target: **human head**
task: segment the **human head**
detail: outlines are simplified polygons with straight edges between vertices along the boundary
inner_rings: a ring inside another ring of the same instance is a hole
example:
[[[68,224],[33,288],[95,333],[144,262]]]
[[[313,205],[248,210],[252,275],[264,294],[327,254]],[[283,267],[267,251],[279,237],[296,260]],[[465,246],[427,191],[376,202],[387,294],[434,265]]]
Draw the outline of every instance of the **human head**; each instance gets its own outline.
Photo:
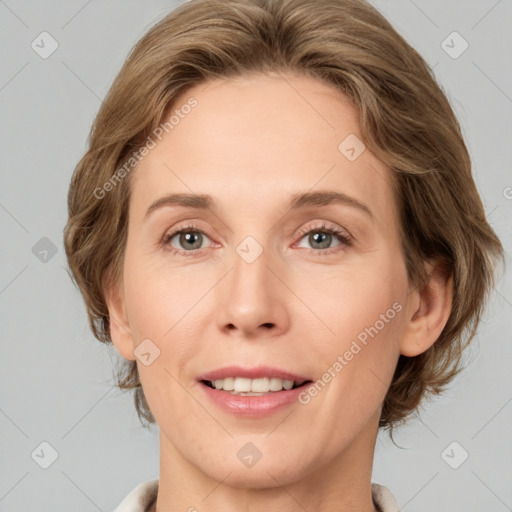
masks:
[[[361,135],[367,149],[392,170],[406,268],[411,284],[420,289],[428,280],[424,262],[435,261],[453,276],[453,301],[450,315],[439,338],[427,350],[411,358],[402,353],[383,405],[380,426],[389,426],[407,417],[420,403],[425,394],[438,392],[457,374],[463,349],[475,332],[492,279],[492,259],[502,251],[498,240],[489,226],[471,174],[471,162],[457,121],[448,101],[421,56],[407,44],[375,9],[363,1],[190,1],[177,9],[154,27],[138,42],[113,84],[95,120],[90,139],[90,147],[76,168],[69,192],[69,218],[65,233],[65,246],[72,273],[85,298],[91,327],[98,340],[111,342],[109,313],[104,295],[108,277],[117,283],[121,276],[127,234],[130,187],[135,168],[112,182],[112,178],[179,105],[174,101],[192,87],[209,80],[242,76],[257,72],[298,72],[335,87],[358,109]],[[120,387],[136,387],[135,400],[140,416],[153,421],[140,384],[136,361],[128,361],[120,380]]]

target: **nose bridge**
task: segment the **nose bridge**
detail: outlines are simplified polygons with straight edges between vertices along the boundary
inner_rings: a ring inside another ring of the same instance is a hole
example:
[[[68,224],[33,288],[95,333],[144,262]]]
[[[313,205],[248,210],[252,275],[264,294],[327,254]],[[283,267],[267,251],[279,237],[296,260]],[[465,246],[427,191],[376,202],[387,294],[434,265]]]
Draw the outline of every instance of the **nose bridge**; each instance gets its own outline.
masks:
[[[229,324],[247,333],[258,328],[263,324],[282,325],[284,321],[283,312],[282,295],[283,291],[271,269],[275,264],[270,245],[270,238],[259,235],[261,242],[249,234],[235,247],[232,260],[232,269],[225,284],[221,287],[220,292],[223,296],[219,298],[219,320],[221,329]]]
[[[237,288],[237,292],[244,291],[244,284],[251,290],[253,295],[264,292],[269,280],[271,273],[267,266],[275,265],[272,249],[272,234],[268,232],[267,225],[264,215],[256,216],[251,204],[246,204],[244,208],[239,204],[239,212],[245,212],[239,217],[235,226],[232,239],[234,243],[233,248],[234,252],[232,260],[232,286]],[[249,217],[249,211],[243,211],[248,208],[253,213]]]
[[[268,267],[271,265],[272,255],[270,250],[268,237],[263,240],[261,235],[258,241],[253,235],[248,235],[235,247],[235,254],[233,258],[232,293],[236,293],[239,298],[248,297],[246,298],[262,299],[265,297],[270,300],[270,293],[269,287],[272,286],[271,279],[271,273]]]

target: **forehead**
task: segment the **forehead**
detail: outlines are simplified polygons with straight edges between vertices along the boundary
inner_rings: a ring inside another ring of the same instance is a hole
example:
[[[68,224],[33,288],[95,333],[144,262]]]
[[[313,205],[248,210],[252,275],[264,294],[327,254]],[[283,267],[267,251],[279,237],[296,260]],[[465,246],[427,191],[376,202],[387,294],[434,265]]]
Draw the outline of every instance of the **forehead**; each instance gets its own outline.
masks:
[[[139,217],[155,199],[173,192],[208,194],[233,207],[252,213],[280,205],[296,193],[321,189],[341,192],[372,206],[377,216],[391,216],[395,214],[391,173],[362,143],[358,111],[340,91],[317,79],[289,73],[277,74],[263,74],[209,81],[190,88],[176,99],[164,122],[174,115],[172,124],[159,140],[133,171],[131,208]],[[194,108],[182,108],[192,100],[196,102]]]

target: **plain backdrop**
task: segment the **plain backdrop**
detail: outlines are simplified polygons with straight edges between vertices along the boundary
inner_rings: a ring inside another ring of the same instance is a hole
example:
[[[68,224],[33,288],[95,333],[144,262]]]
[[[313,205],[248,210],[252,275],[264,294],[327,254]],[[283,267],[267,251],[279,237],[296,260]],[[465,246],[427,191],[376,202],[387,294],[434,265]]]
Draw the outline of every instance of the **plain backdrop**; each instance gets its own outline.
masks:
[[[132,395],[113,388],[112,367],[118,354],[95,340],[89,330],[83,300],[67,275],[62,233],[67,217],[66,193],[73,170],[84,151],[90,126],[103,98],[133,44],[153,25],[180,2],[157,0],[74,0],[70,1],[0,0],[0,173],[0,214],[1,236],[0,295],[1,326],[0,365],[0,511],[4,512],[111,511],[137,483],[158,477],[158,428],[142,429],[136,416]],[[512,383],[510,368],[512,352],[512,286],[510,272],[504,271],[467,358],[468,369],[455,380],[444,395],[429,403],[395,434],[396,447],[386,435],[378,434],[373,481],[388,485],[405,512],[500,512],[512,509]],[[431,66],[459,118],[473,160],[475,177],[489,220],[503,242],[509,263],[512,235],[512,3],[507,0],[376,0],[372,2]],[[51,55],[43,57],[53,46],[58,45]]]

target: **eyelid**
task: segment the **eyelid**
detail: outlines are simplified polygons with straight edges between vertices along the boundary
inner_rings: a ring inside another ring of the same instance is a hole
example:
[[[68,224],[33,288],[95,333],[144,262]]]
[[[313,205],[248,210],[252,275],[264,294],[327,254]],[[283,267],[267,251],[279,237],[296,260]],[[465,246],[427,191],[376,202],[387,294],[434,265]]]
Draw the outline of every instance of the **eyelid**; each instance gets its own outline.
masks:
[[[308,224],[306,227],[302,228],[298,231],[296,236],[304,236],[312,231],[316,230],[320,231],[324,230],[337,232],[338,234],[342,235],[348,240],[353,241],[355,240],[351,233],[344,228],[330,222],[322,220],[314,221],[318,224]]]
[[[344,228],[325,220],[317,220],[298,230],[293,237],[298,239],[294,242],[294,246],[302,240],[302,238],[312,232],[329,232],[335,236],[340,241],[340,245],[330,248],[317,250],[313,249],[305,249],[309,252],[315,253],[319,255],[326,255],[339,251],[338,247],[345,245],[345,247],[351,246],[355,240],[351,233]],[[181,226],[178,224],[175,228],[174,226],[165,231],[158,245],[164,247],[172,253],[180,255],[191,256],[200,254],[209,247],[187,251],[170,246],[170,241],[182,232],[196,232],[205,235],[213,242],[213,238],[210,234],[209,229],[201,228],[192,221],[185,221],[185,224]]]
[[[199,226],[193,221],[187,221],[182,225],[178,224],[170,228],[165,231],[160,242],[163,245],[167,245],[172,238],[184,231],[197,232],[205,235],[212,239],[209,229],[206,229]],[[186,252],[193,252],[191,251],[183,251]],[[179,249],[172,249],[179,251]]]

